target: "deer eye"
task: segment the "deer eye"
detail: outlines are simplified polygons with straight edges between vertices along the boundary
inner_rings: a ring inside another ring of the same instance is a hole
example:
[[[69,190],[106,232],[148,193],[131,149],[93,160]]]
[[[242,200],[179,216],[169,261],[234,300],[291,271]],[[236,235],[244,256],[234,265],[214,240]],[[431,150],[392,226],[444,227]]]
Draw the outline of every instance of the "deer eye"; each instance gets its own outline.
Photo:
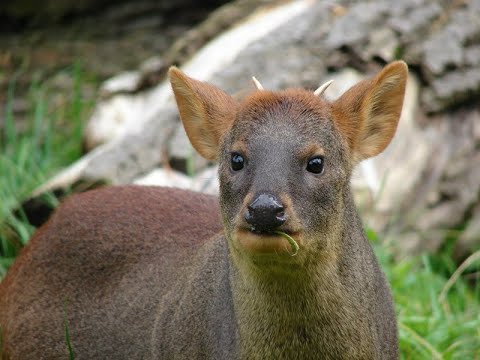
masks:
[[[237,171],[241,170],[244,166],[244,161],[245,163],[243,156],[237,153],[232,153],[231,156],[231,166],[232,170]]]
[[[315,174],[319,174],[323,173],[324,167],[324,160],[322,156],[315,156],[308,160],[307,167],[306,166],[307,171],[308,171]]]

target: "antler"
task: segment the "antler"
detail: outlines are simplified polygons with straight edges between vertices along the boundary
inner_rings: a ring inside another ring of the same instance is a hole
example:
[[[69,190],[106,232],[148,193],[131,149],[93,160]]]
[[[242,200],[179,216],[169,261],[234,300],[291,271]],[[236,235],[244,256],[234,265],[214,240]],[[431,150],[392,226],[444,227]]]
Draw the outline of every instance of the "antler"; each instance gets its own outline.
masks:
[[[333,80],[330,80],[326,82],[314,91],[314,95],[317,96],[321,96],[324,91],[333,83]]]
[[[259,90],[264,90],[264,88],[260,82],[254,77],[256,76],[253,76],[252,79],[254,83],[256,88]]]

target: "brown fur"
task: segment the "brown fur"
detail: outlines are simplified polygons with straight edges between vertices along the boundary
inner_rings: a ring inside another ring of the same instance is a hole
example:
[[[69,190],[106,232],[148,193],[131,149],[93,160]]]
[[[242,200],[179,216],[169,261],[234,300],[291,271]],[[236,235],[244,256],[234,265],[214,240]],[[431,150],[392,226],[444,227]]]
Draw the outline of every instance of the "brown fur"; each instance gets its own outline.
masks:
[[[398,359],[396,320],[389,289],[371,248],[362,231],[362,226],[353,204],[349,183],[352,168],[358,161],[381,152],[389,143],[395,131],[402,104],[406,77],[406,64],[397,62],[388,66],[374,78],[360,83],[332,104],[300,88],[280,92],[256,91],[239,103],[215,87],[189,78],[177,69],[170,70],[170,77],[182,120],[193,146],[206,158],[220,160],[220,211],[216,198],[181,190],[134,186],[105,188],[72,197],[59,208],[48,223],[35,234],[0,285],[0,329],[3,341],[1,349],[3,359],[66,358],[68,353],[64,332],[64,319],[68,320],[71,342],[77,359],[105,358],[222,359]],[[292,235],[300,246],[298,255],[291,257],[290,246],[284,238],[268,233],[259,235],[250,231],[244,215],[248,206],[257,195],[266,192],[275,195],[284,205],[287,220],[279,229]],[[305,169],[308,159],[323,155],[325,167],[323,174],[312,174]],[[245,158],[245,168],[234,172],[230,167],[231,151],[240,152]]]
[[[168,327],[165,313],[172,310],[188,290],[184,287],[196,274],[185,275],[188,269],[194,269],[203,250],[209,256],[217,256],[222,264],[213,236],[222,230],[217,198],[173,189],[149,187],[127,186],[105,188],[70,197],[29,242],[0,285],[0,324],[3,335],[3,358],[18,359],[48,359],[67,358],[68,354],[64,331],[64,316],[68,319],[71,342],[78,359],[110,358],[117,359],[132,359],[147,358],[156,352],[161,359],[162,347],[152,337],[158,322],[156,333],[165,338],[164,330],[169,336],[188,337],[187,324],[178,330]],[[170,343],[174,348],[176,339],[170,338]],[[216,286],[212,280],[208,286]]]
[[[186,81],[186,76],[177,69],[172,67],[171,73],[177,75],[171,77],[172,85],[176,87],[175,97],[178,104],[181,117],[189,123],[185,128],[190,140],[195,148],[199,149],[201,155],[210,160],[215,159],[217,154],[216,149],[223,133],[227,131],[233,120],[236,104],[232,98],[216,87],[191,79],[191,81]],[[214,121],[217,119],[222,119],[222,122]]]

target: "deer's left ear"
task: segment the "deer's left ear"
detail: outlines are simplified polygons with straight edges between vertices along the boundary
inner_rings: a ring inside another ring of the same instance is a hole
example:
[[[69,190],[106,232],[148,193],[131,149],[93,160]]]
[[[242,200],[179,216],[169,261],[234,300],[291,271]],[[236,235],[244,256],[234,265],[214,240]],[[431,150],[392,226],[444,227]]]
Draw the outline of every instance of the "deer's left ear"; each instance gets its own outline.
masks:
[[[237,108],[237,104],[235,100],[227,94],[213,85],[195,80],[187,76],[176,67],[169,68],[169,77],[183,124],[190,141],[194,148],[204,157],[209,160],[216,160],[218,153],[218,149],[221,139],[224,134],[230,127],[236,115]]]
[[[374,156],[382,152],[390,142],[395,133],[402,108],[408,72],[407,64],[402,61],[397,61],[388,65],[372,79],[365,80],[351,88],[332,104],[334,119],[343,134],[346,138],[352,151],[355,162]]]

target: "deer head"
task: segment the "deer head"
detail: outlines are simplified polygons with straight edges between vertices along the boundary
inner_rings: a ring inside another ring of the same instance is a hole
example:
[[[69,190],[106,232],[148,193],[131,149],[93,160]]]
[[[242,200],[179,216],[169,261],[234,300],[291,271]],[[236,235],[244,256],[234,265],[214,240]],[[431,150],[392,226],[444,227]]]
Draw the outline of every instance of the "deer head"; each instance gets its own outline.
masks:
[[[399,61],[390,64],[372,78],[361,82],[347,91],[337,101],[330,102],[308,90],[292,89],[276,92],[264,90],[261,85],[240,103],[216,87],[190,78],[174,67],[169,70],[171,83],[186,132],[196,150],[208,160],[218,160],[222,210],[226,233],[231,248],[249,258],[296,262],[308,260],[309,254],[318,254],[322,250],[334,257],[335,239],[342,230],[342,224],[349,219],[346,213],[352,210],[345,204],[345,194],[350,193],[349,182],[352,169],[359,161],[376,155],[383,151],[394,135],[401,112],[407,76],[407,65]],[[299,243],[301,250],[298,257],[291,259],[289,243],[275,231],[287,233]]]

